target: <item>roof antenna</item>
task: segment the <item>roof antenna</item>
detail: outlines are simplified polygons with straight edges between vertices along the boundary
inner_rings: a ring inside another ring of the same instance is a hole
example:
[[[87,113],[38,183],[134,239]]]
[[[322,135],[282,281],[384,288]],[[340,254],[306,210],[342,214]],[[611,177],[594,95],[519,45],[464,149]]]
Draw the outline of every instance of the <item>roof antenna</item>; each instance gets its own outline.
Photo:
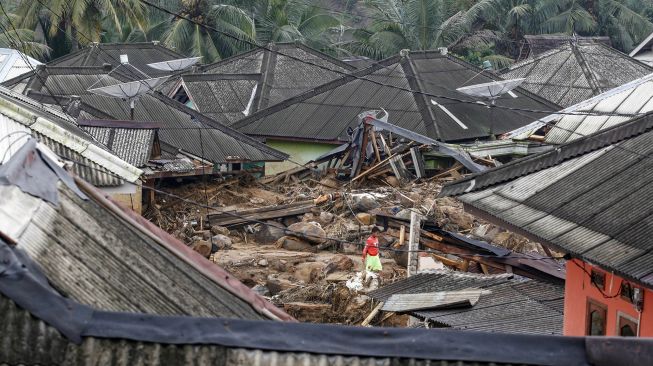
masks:
[[[401,49],[399,53],[400,56],[403,57],[407,57],[410,53],[410,49]]]

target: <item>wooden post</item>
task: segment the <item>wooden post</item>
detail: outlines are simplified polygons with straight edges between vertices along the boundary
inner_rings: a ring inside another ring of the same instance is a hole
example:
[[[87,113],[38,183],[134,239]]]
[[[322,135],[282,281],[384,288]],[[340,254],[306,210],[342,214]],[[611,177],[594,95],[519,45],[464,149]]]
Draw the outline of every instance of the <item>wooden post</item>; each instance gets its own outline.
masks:
[[[411,213],[411,218],[408,251],[409,249],[408,257],[408,261],[407,276],[410,277],[416,274],[418,270],[418,256],[419,240],[421,232],[420,223],[421,225],[421,218],[419,214],[413,211]]]
[[[384,304],[384,302],[380,302],[372,311],[361,324],[361,326],[367,327],[378,313]]]
[[[405,226],[403,225],[400,226],[399,240],[397,245],[396,246],[396,247],[400,247],[404,245],[405,239]]]

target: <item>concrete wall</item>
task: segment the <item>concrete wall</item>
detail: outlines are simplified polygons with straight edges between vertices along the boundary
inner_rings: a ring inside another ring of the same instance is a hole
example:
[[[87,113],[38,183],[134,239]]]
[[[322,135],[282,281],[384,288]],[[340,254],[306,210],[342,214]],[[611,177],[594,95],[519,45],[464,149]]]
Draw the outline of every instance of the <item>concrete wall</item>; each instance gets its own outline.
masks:
[[[125,189],[115,188],[102,188],[102,191],[106,192],[112,199],[126,207],[127,207],[139,214],[142,214],[142,188],[140,180],[137,186],[129,184],[125,184]]]
[[[622,298],[619,294],[622,278],[597,268],[594,269],[605,273],[605,287],[603,295],[592,283],[588,274],[582,269],[583,265],[587,272],[591,273],[593,266],[576,259],[567,262],[566,269],[565,301],[564,308],[564,336],[584,336],[587,328],[587,310],[589,301],[600,304],[607,309],[606,326],[606,336],[614,336],[618,334],[617,320],[620,313],[635,320],[639,319],[640,337],[653,337],[653,291],[645,288],[643,309],[641,315],[630,302]],[[642,287],[631,283],[635,287]]]
[[[289,141],[281,140],[267,139],[266,144],[271,147],[286,153],[290,155],[289,160],[302,164],[306,163],[328,152],[338,146],[333,144],[306,142]],[[266,163],[265,168],[265,175],[272,175],[297,167],[298,165],[290,161],[286,161],[282,162],[274,162]]]

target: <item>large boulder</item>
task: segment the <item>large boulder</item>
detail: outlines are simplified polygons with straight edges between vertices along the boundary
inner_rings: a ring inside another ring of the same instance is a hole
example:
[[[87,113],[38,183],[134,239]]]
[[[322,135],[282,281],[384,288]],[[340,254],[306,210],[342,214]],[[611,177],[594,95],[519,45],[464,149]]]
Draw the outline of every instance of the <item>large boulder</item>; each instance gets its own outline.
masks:
[[[356,218],[358,222],[359,222],[363,225],[371,225],[375,224],[376,220],[375,216],[371,214],[363,212],[356,214]]]
[[[326,233],[320,226],[320,225],[314,222],[299,222],[288,226],[287,235],[294,236],[302,239],[311,243],[318,244],[323,244],[326,240]]]
[[[380,207],[380,205],[373,195],[369,194],[354,194],[350,196],[350,198],[353,211],[362,212],[366,212],[374,209]]]
[[[342,271],[350,271],[354,267],[354,263],[352,259],[345,255],[339,254],[330,259],[327,263],[326,267],[324,269],[325,275],[333,272]]]
[[[219,250],[230,249],[232,246],[232,239],[227,236],[221,234],[217,234],[212,237],[212,244],[214,244]]]
[[[197,240],[192,244],[192,249],[197,252],[201,255],[207,258],[209,258],[211,254],[212,250],[212,246],[210,242],[203,240]]]
[[[281,238],[285,235],[285,226],[277,222],[273,221],[269,221],[264,225],[260,225],[259,230],[254,233],[254,240],[259,244],[272,244],[277,242]]]
[[[309,243],[301,239],[295,237],[285,236],[277,240],[276,246],[287,250],[296,251],[315,251],[315,248]]]
[[[286,290],[296,287],[293,283],[288,280],[280,278],[268,278],[265,286],[266,286],[269,291],[270,295],[275,295],[280,292]]]
[[[210,228],[210,232],[214,235],[218,235],[218,234],[226,236],[228,236],[230,233],[229,229],[228,229],[225,227],[215,225]]]
[[[305,283],[313,283],[320,279],[323,271],[325,267],[325,264],[320,262],[304,262],[296,265],[294,270],[293,275],[296,279]]]

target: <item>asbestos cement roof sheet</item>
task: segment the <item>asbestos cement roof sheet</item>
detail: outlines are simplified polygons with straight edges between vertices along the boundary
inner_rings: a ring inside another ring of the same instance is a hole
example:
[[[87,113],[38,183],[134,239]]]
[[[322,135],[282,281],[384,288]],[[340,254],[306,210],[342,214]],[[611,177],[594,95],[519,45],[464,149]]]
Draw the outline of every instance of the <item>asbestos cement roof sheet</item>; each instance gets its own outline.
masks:
[[[161,45],[157,42],[142,42],[140,43],[105,43],[93,44],[78,51],[56,59],[47,64],[51,66],[69,66],[100,67],[106,64],[110,64],[114,68],[121,65],[120,55],[127,55],[130,64],[151,77],[168,76],[170,72],[155,69],[148,66],[147,64],[178,59],[187,57]],[[140,79],[144,77],[134,70],[131,78]]]
[[[394,57],[378,62],[366,69],[354,72],[349,76],[344,76],[249,116],[233,126],[248,134],[270,137],[285,137],[316,140],[347,141],[347,128],[358,125],[357,115],[363,111],[382,108],[389,112],[389,122],[396,125],[441,141],[456,141],[487,137],[491,133],[500,134],[522,126],[541,115],[527,110],[554,111],[561,109],[556,105],[518,88],[510,95],[501,98],[495,103],[506,108],[495,108],[489,113],[487,106],[474,99],[454,90],[465,85],[487,82],[500,79],[452,56],[444,56],[437,52],[413,52],[406,58]],[[523,109],[518,113],[507,108]]]
[[[653,162],[649,157],[653,151],[653,116],[649,114],[559,146],[555,151],[539,154],[513,162],[502,167],[445,186],[441,195],[460,195],[460,199],[479,214],[507,223],[523,234],[602,267],[647,286],[653,286],[650,276],[653,272],[651,255],[653,244],[649,239],[653,233],[653,224],[648,207],[642,203],[653,199]]]
[[[142,96],[135,103],[134,124],[140,121],[160,123],[159,136],[160,140],[197,157],[202,157],[214,163],[224,163],[232,161],[278,161],[286,159],[287,155],[265,145],[163,95],[154,92]],[[85,68],[49,67],[42,70],[39,77],[33,76],[30,81],[32,88],[63,96],[79,96],[81,103],[80,109],[85,119],[130,120],[130,104],[122,100],[93,94],[87,91],[91,86],[97,87],[116,84],[128,81],[115,74],[109,75],[100,68]],[[148,151],[146,146],[134,145],[130,147],[141,151],[121,153],[141,157]]]
[[[52,285],[71,299],[98,309],[121,312],[138,312],[163,315],[192,315],[196,316],[259,319],[265,318],[244,301],[208,278],[201,272],[131,224],[118,217],[93,200],[82,199],[61,183],[59,190],[59,205],[55,206],[23,192],[16,186],[0,186],[0,193],[4,199],[0,203],[0,231],[7,235],[40,266],[44,274]]]
[[[588,99],[609,90],[645,76],[653,72],[653,68],[630,57],[602,43],[581,42],[579,43],[569,43],[513,65],[501,75],[506,78],[527,78],[522,87],[528,90],[564,107],[568,107]]]
[[[478,300],[473,306],[436,309],[413,310],[407,312],[440,327],[450,327],[455,329],[488,332],[531,334],[562,334],[564,298],[564,286],[533,280],[515,279],[508,275],[482,275],[454,272],[436,272],[434,273],[423,273],[394,283],[374,291],[368,294],[379,301],[391,301],[395,295],[422,294],[436,292],[454,293],[462,291],[480,293]]]

